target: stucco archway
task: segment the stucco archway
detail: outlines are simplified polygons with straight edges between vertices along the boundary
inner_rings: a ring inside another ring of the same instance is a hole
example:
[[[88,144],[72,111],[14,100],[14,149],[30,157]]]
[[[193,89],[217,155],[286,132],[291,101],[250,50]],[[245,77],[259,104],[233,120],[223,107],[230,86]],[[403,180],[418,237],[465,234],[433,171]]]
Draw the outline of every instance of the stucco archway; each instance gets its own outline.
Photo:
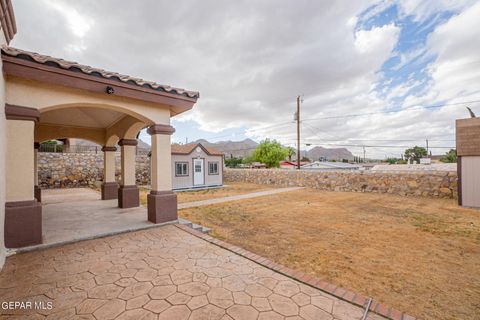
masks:
[[[175,220],[177,207],[176,197],[171,190],[170,135],[175,131],[170,125],[170,117],[191,109],[199,97],[198,93],[155,83],[67,61],[12,48],[2,47],[3,72],[5,77],[5,93],[8,143],[7,148],[5,236],[7,247],[19,247],[42,243],[42,217],[41,195],[37,195],[38,181],[35,168],[38,149],[34,149],[42,140],[76,138],[93,141],[103,147],[105,178],[102,188],[102,199],[118,198],[118,206],[122,208],[139,207],[138,190],[135,181],[135,152],[138,132],[147,126],[152,137],[152,190],[148,198],[148,220],[155,223]],[[121,151],[121,186],[116,185],[114,172],[115,168],[114,154],[119,144]]]

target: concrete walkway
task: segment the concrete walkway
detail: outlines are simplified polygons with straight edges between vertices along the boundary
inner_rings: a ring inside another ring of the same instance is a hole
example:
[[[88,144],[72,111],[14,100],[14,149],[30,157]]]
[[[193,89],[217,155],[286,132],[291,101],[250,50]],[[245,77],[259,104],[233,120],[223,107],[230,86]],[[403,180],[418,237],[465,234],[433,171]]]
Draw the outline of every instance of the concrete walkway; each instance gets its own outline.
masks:
[[[183,209],[201,206],[203,206],[233,201],[248,199],[253,198],[270,195],[301,189],[304,187],[291,187],[289,188],[284,188],[262,191],[239,195],[225,197],[191,202],[179,204],[178,207],[179,209]]]

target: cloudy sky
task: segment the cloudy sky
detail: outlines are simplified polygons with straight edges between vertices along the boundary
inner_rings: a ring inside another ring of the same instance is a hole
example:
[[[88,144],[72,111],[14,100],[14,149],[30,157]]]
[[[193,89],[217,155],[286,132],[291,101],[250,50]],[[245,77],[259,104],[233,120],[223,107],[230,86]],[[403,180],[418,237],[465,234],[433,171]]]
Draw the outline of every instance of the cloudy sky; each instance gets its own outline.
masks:
[[[201,97],[193,110],[172,119],[177,131],[173,140],[181,141],[205,138],[212,141],[275,138],[287,145],[294,145],[296,129],[293,119],[297,95],[302,95],[302,148],[320,145],[326,147],[347,146],[355,154],[360,155],[365,144],[368,157],[399,156],[406,145],[425,145],[425,139],[430,139],[430,147],[454,147],[454,120],[468,116],[465,106],[469,106],[480,115],[480,2],[455,0],[346,1],[257,0],[244,1],[202,0],[163,1],[153,0],[90,0],[74,1],[40,0],[13,0],[18,29],[18,33],[11,45],[17,47],[175,86],[200,91]],[[432,148],[434,154],[445,153],[448,149]]]

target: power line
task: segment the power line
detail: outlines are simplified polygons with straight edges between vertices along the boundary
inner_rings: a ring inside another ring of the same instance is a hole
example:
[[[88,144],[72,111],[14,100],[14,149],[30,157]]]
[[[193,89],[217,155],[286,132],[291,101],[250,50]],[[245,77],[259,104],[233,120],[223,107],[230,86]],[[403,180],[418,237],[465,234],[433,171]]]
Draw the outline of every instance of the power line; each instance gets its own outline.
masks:
[[[408,142],[415,142],[424,141],[424,139],[353,139],[347,138],[345,139],[320,139],[323,141],[335,142],[348,141],[389,141]],[[428,139],[429,142],[452,142],[457,141],[454,139],[444,140]],[[308,140],[308,138],[307,138],[303,140]]]
[[[353,114],[330,116],[315,118],[310,118],[304,119],[301,121],[311,121],[331,119],[351,118],[367,116],[379,114],[384,114],[397,113],[409,111],[414,111],[426,109],[430,109],[441,108],[447,106],[454,106],[480,102],[480,100],[470,100],[472,101],[467,101],[452,103],[447,103],[435,105],[426,106],[414,105],[409,106],[403,109],[398,110],[382,111]],[[289,121],[287,122],[276,123],[270,125],[258,128],[248,129],[248,131],[253,132],[265,130],[282,126],[294,124],[296,122]]]
[[[355,117],[359,117],[380,114],[384,114],[397,113],[409,111],[413,111],[427,109],[441,108],[447,106],[452,106],[468,104],[480,102],[480,100],[471,100],[473,101],[468,101],[455,103],[443,104],[427,106],[419,106],[413,105],[412,107],[408,107],[404,109],[398,110],[382,111],[365,113],[353,114],[344,115],[330,116],[304,119],[303,121],[312,121],[330,119],[348,118]]]
[[[258,128],[248,129],[250,131],[259,131],[267,129],[270,129],[275,127],[284,126],[288,124],[294,124],[295,122],[290,121],[288,122],[287,122],[275,124],[270,125]]]
[[[352,147],[356,147],[361,148],[365,147],[372,148],[410,148],[413,146],[399,145],[377,145],[357,144],[343,144],[323,143],[309,143],[309,144],[318,146],[327,145],[331,146]],[[454,149],[457,147],[453,146],[430,146],[431,149],[437,149],[435,148],[446,149]]]
[[[301,99],[300,95],[298,96],[297,97],[297,110],[295,114],[295,119],[297,123],[297,169],[300,170],[300,158],[301,160],[300,153],[300,107]]]
[[[329,119],[333,119],[344,118],[365,116],[379,114],[384,114],[397,113],[409,111],[415,111],[425,109],[430,109],[441,108],[445,106],[453,106],[462,105],[480,102],[480,100],[472,100],[470,101],[465,101],[461,102],[432,105],[423,106],[419,105],[410,105],[403,109],[398,110],[382,111],[375,112],[354,114],[346,115],[336,115],[323,117],[302,119],[302,121],[311,121]],[[289,122],[284,122],[265,126],[258,128],[249,129],[249,131],[259,131],[280,126],[283,126],[289,124],[293,124],[296,122],[288,121]]]

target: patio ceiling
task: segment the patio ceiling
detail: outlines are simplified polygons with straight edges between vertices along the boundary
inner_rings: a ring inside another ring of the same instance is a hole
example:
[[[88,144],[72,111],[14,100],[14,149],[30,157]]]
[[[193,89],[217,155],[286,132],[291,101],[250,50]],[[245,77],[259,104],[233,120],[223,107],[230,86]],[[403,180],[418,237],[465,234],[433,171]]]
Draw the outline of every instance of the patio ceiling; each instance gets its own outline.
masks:
[[[110,110],[87,107],[71,107],[67,110],[63,109],[58,109],[45,112],[40,114],[40,123],[45,124],[52,124],[81,127],[96,128],[108,128],[125,116],[125,114],[114,110]]]

